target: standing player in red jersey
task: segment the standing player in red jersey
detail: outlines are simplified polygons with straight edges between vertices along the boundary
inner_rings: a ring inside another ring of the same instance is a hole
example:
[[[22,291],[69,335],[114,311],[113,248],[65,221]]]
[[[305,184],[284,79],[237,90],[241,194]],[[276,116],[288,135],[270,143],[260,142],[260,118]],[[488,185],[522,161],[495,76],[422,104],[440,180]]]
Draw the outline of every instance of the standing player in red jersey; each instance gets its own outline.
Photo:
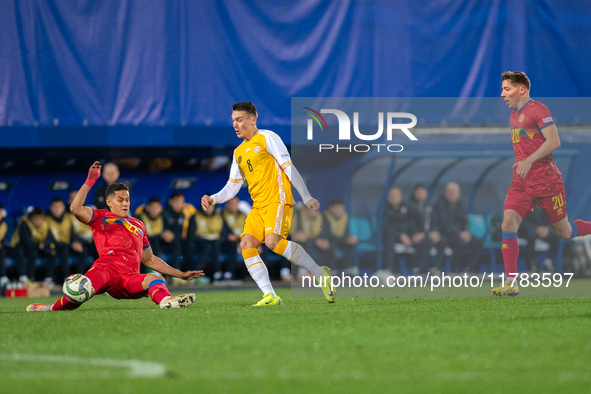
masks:
[[[106,202],[110,210],[96,210],[83,205],[89,191],[100,175],[101,165],[97,160],[90,168],[87,180],[71,203],[71,210],[79,221],[90,226],[93,231],[93,238],[100,256],[85,275],[91,282],[93,289],[92,295],[106,293],[117,299],[138,299],[148,296],[162,308],[185,308],[195,301],[195,294],[188,294],[172,297],[168,290],[162,277],[154,274],[139,274],[140,262],[160,273],[188,280],[204,275],[202,271],[193,271],[181,272],[171,267],[158,257],[153,255],[144,224],[140,220],[129,216],[130,199],[128,186],[118,182],[109,185],[106,191]],[[81,304],[73,303],[63,296],[54,305],[32,304],[27,307],[27,311],[45,311],[72,310],[78,308]]]
[[[511,124],[511,135],[515,157],[513,168],[513,178],[504,205],[504,219],[502,225],[503,238],[502,251],[507,279],[504,287],[494,287],[491,292],[497,296],[518,296],[519,290],[515,280],[519,250],[517,239],[517,232],[524,217],[533,212],[534,204],[543,210],[554,232],[564,239],[591,234],[591,222],[579,220],[569,221],[566,212],[566,201],[564,185],[559,171],[552,159],[552,152],[561,146],[556,126],[549,110],[544,104],[530,99],[530,81],[525,73],[508,71],[502,74],[502,96],[512,111],[510,116]]]

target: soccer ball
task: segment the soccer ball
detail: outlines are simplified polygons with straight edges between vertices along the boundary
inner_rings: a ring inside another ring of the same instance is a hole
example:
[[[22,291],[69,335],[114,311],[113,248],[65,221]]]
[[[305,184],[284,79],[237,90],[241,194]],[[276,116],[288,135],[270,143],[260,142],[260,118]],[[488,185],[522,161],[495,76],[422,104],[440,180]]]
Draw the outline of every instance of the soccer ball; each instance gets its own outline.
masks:
[[[94,292],[91,281],[85,276],[81,274],[75,274],[66,278],[63,287],[63,292],[65,297],[72,302],[81,304],[91,298]]]

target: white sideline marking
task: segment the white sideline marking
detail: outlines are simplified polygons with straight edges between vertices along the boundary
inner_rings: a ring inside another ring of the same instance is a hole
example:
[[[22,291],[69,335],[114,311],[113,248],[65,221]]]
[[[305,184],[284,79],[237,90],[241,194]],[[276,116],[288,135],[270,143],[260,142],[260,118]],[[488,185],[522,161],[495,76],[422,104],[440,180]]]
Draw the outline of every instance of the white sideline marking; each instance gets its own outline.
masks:
[[[361,371],[351,370],[329,374],[311,372],[296,372],[283,368],[273,372],[268,372],[257,370],[251,372],[245,371],[199,370],[194,371],[185,378],[193,380],[247,380],[251,379],[264,380],[301,381],[329,381],[333,382],[342,381],[380,381],[387,382],[424,380],[424,374],[419,372],[377,373],[369,373]],[[507,377],[504,373],[497,371],[486,372],[478,371],[465,371],[463,372],[437,372],[430,375],[433,379],[453,382],[462,381],[484,382],[497,381]],[[568,372],[553,374],[530,372],[521,375],[524,379],[532,381],[544,380],[574,382],[591,382],[591,373]]]
[[[0,354],[0,360],[34,362],[44,362],[100,366],[129,368],[128,377],[151,378],[155,378],[162,377],[165,373],[165,367],[161,364],[154,362],[149,362],[137,360],[123,360],[104,358],[86,358],[50,355]]]

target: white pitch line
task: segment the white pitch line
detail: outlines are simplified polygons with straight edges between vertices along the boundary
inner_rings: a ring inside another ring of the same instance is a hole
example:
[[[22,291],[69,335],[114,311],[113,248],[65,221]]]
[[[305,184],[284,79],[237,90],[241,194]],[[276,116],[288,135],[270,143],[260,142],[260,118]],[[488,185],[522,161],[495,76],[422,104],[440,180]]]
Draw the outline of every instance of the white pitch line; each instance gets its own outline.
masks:
[[[123,360],[104,358],[85,358],[64,356],[50,355],[14,354],[0,354],[0,360],[31,362],[44,362],[70,364],[87,365],[100,366],[129,368],[128,377],[141,378],[158,378],[164,376],[165,372],[165,367],[161,364],[154,362],[149,362],[137,360]]]

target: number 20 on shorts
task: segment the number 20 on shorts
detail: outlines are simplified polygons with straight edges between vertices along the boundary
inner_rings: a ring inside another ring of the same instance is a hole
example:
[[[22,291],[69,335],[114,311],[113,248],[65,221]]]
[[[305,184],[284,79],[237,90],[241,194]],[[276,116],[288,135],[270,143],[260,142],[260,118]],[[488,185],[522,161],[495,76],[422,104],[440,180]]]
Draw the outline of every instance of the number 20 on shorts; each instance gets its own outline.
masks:
[[[564,199],[563,194],[559,194],[558,196],[552,197],[552,201],[554,202],[554,206],[553,209],[556,210],[560,209],[561,208],[564,206]]]

